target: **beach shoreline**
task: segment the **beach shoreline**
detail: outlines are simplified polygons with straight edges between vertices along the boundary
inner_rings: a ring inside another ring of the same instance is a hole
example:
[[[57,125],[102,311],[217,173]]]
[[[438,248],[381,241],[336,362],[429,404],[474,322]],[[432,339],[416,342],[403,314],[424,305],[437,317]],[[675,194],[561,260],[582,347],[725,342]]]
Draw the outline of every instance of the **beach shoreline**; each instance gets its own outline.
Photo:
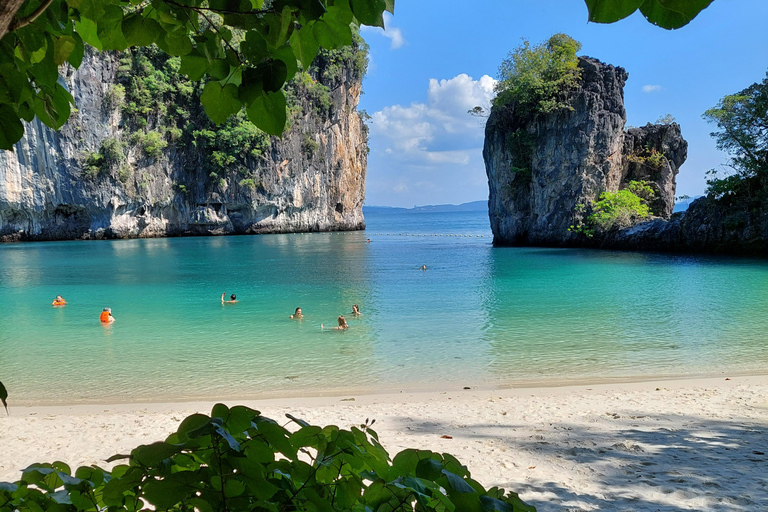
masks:
[[[375,428],[390,456],[405,448],[419,448],[454,454],[486,488],[497,484],[518,493],[541,510],[753,510],[768,507],[768,478],[762,470],[768,462],[765,440],[768,433],[768,375],[583,384],[555,387],[483,389],[308,397],[223,401],[229,405],[244,404],[283,424],[286,412],[317,425],[336,424],[344,429],[376,418]],[[116,453],[126,453],[136,446],[164,439],[184,417],[195,412],[210,413],[214,401],[198,402],[24,406],[10,405],[11,415],[0,419],[0,439],[4,448],[0,460],[0,482],[18,479],[21,469],[34,462],[64,461],[74,467],[95,464],[106,468],[105,459]]]

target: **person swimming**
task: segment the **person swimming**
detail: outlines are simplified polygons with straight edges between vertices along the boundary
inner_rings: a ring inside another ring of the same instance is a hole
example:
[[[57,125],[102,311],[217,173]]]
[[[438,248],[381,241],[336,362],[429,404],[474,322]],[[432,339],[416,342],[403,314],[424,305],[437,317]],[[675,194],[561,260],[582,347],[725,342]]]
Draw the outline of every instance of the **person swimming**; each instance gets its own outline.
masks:
[[[337,322],[338,322],[338,326],[330,328],[328,329],[339,330],[346,330],[348,329],[348,325],[344,316],[343,315],[338,317]],[[321,330],[325,330],[324,326],[325,325],[321,324]]]
[[[52,301],[52,306],[63,306],[67,304],[66,300],[60,295],[57,295],[53,302]]]
[[[111,310],[111,308],[104,308],[100,315],[100,321],[103,323],[110,323],[115,321],[115,319],[112,315]]]
[[[221,298],[221,302],[222,304],[229,303],[234,303],[238,302],[235,294],[231,294],[230,296],[230,300],[225,300],[225,292],[222,292]]]
[[[359,310],[359,306],[357,304],[353,304],[352,309],[352,314],[356,316],[360,316],[362,314]]]
[[[422,265],[421,270],[425,271],[427,270],[427,266],[426,265]]]
[[[290,318],[293,319],[303,319],[303,315],[302,310],[299,306],[295,310],[294,314],[290,315]]]

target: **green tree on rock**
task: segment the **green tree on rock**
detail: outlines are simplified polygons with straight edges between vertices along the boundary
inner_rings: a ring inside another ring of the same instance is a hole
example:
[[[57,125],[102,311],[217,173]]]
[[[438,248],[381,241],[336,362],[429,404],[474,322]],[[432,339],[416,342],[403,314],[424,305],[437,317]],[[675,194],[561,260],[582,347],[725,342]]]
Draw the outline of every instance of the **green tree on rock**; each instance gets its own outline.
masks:
[[[711,191],[718,192],[728,182],[735,185],[744,180],[756,180],[762,188],[768,189],[768,72],[764,81],[756,83],[736,94],[724,96],[716,106],[706,111],[702,117],[708,121],[717,125],[719,131],[711,133],[717,144],[717,148],[731,155],[728,164],[736,174],[723,180],[712,180],[708,181]]]
[[[545,114],[561,109],[569,109],[568,92],[576,87],[580,78],[576,53],[582,48],[579,42],[564,34],[558,32],[546,41],[532,47],[528,40],[511,52],[499,67],[496,89],[497,95],[493,102],[495,106],[515,103],[517,111],[524,117],[541,113]]]

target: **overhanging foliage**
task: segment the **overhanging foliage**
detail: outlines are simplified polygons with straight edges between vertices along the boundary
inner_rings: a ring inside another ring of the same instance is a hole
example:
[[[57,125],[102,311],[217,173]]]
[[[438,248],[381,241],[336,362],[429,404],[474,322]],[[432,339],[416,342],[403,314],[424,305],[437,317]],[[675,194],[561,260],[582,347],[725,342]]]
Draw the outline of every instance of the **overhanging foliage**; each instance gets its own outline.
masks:
[[[212,512],[239,511],[268,512],[294,511],[319,512],[535,512],[535,508],[526,504],[515,494],[495,487],[486,491],[454,456],[423,450],[404,450],[391,459],[370,427],[372,422],[346,430],[333,426],[321,428],[287,415],[296,428],[290,430],[244,406],[227,407],[218,403],[209,415],[195,414],[184,419],[176,432],[165,441],[137,447],[128,455],[113,456],[110,461],[127,459],[128,463],[116,466],[111,472],[94,466],[78,468],[73,476],[68,466],[61,462],[32,465],[23,472],[22,480],[15,483],[0,483],[0,511],[37,512],[84,512],[158,510]]]

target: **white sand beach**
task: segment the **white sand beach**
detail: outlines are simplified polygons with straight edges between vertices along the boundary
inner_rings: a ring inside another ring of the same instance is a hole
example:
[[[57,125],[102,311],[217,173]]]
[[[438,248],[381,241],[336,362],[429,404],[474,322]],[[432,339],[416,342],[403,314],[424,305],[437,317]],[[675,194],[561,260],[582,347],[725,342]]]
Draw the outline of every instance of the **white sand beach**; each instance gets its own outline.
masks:
[[[468,466],[475,478],[487,487],[498,485],[515,491],[541,511],[749,511],[768,510],[768,376],[744,377],[590,385],[528,389],[480,390],[453,390],[440,392],[270,400],[242,402],[279,421],[288,413],[316,424],[336,424],[344,428],[376,418],[375,429],[391,455],[410,447],[451,453]],[[11,404],[11,417],[0,416],[0,482],[18,479],[19,470],[34,462],[65,461],[73,467],[93,464],[108,467],[103,460],[115,453],[125,453],[137,445],[164,439],[188,413],[209,412],[213,403],[131,404],[87,406],[15,407]]]

